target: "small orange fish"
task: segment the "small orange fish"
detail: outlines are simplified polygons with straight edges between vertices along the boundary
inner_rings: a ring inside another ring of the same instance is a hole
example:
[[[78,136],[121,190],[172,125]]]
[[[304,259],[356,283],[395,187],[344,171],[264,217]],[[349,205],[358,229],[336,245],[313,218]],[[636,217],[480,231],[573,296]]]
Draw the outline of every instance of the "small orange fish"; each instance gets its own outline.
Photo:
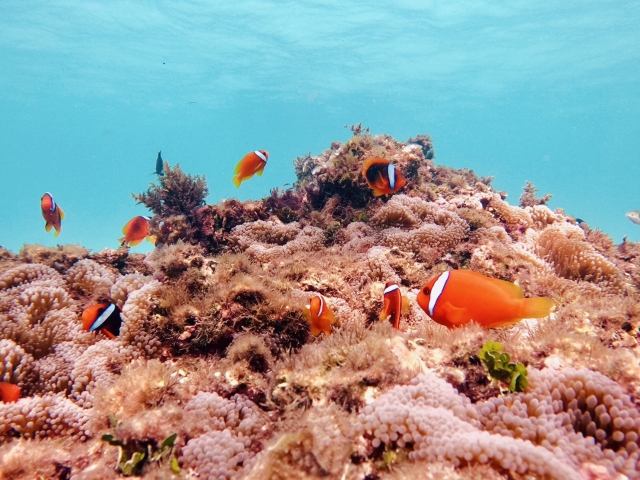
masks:
[[[7,403],[11,402],[15,402],[19,399],[20,395],[20,387],[16,385],[6,382],[0,382],[0,401]]]
[[[111,339],[119,335],[122,322],[120,309],[116,304],[100,303],[85,308],[82,314],[82,318],[83,328],[88,331],[99,331]]]
[[[234,170],[235,177],[232,179],[236,187],[240,187],[242,182],[251,178],[255,174],[261,176],[266,165],[269,155],[267,151],[261,150],[257,150],[247,154],[239,161]]]
[[[46,220],[45,229],[48,233],[53,228],[55,228],[54,237],[58,237],[61,230],[61,222],[65,217],[63,210],[55,202],[51,194],[47,192],[41,197],[41,207],[43,218]]]
[[[383,293],[384,299],[383,308],[379,317],[381,321],[389,320],[395,329],[399,329],[400,319],[401,313],[407,313],[409,306],[408,298],[402,296],[401,292],[397,284],[393,282],[387,282]]]
[[[388,195],[396,192],[405,186],[406,181],[401,172],[388,160],[377,157],[366,159],[363,166],[363,175],[368,185],[373,191],[374,196]]]
[[[463,270],[456,270],[445,272],[433,278],[422,288],[417,297],[418,304],[434,321],[449,328],[455,328],[474,321],[487,328],[499,327],[514,324],[525,318],[542,318],[548,316],[555,307],[553,300],[547,297],[525,298],[522,289],[513,283],[488,277],[473,271]]]
[[[155,244],[156,240],[156,236],[150,235],[149,225],[150,217],[138,216],[132,219],[123,227],[122,232],[125,236],[117,240],[123,245],[135,246],[139,244],[146,238],[148,242]]]
[[[303,311],[305,316],[311,327],[311,335],[318,336],[321,332],[328,336],[330,335],[331,329],[331,325],[336,322],[335,316],[322,295],[317,294],[310,299],[310,305],[307,305]]]

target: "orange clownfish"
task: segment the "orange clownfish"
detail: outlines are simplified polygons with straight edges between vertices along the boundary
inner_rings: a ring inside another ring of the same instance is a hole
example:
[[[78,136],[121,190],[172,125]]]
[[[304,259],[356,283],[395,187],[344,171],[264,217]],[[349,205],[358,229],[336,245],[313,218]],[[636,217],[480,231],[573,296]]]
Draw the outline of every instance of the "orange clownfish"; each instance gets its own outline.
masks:
[[[146,238],[151,243],[155,244],[156,240],[156,236],[150,235],[149,226],[150,217],[138,216],[132,219],[123,227],[122,232],[125,236],[117,240],[123,245],[135,246],[141,243]]]
[[[47,192],[41,197],[41,207],[43,218],[46,220],[45,229],[48,233],[53,228],[55,228],[54,237],[58,237],[61,230],[61,222],[65,217],[63,210],[55,202],[51,194]]]
[[[396,192],[405,186],[406,181],[401,172],[388,160],[377,157],[365,160],[362,173],[368,185],[373,191],[374,196],[388,195]]]
[[[389,320],[395,329],[399,329],[400,319],[401,313],[406,313],[409,307],[409,303],[407,298],[402,296],[401,292],[397,284],[393,282],[387,282],[383,293],[384,301],[382,310],[379,317],[381,321]]]
[[[305,316],[311,327],[311,335],[318,336],[321,332],[328,336],[330,335],[331,329],[331,325],[336,322],[335,316],[322,295],[317,294],[310,299],[310,305],[307,305],[303,311]]]
[[[7,403],[11,402],[15,402],[19,399],[20,395],[20,387],[16,385],[6,382],[0,382],[0,401]]]
[[[417,297],[418,304],[434,321],[449,328],[455,328],[474,321],[487,328],[499,327],[514,324],[525,318],[542,318],[548,316],[555,307],[553,300],[547,297],[525,298],[522,289],[513,283],[488,277],[476,272],[465,270],[456,270],[445,272],[433,278],[422,288]]]
[[[235,176],[232,180],[236,187],[240,187],[242,182],[251,178],[255,174],[261,176],[266,165],[269,155],[267,151],[261,150],[256,150],[245,155],[237,164],[234,171]]]
[[[99,331],[103,333],[108,337],[112,339],[119,335],[122,322],[120,309],[116,304],[101,303],[86,307],[82,314],[82,318],[83,328],[88,331]]]

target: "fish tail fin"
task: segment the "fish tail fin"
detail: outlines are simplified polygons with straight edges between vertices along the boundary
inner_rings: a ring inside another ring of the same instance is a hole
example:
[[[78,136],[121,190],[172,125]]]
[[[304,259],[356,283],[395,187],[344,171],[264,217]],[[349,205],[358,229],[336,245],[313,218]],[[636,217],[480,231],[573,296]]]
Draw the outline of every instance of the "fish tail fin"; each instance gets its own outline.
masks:
[[[151,243],[155,245],[157,240],[157,239],[156,235],[150,235],[146,237],[146,240]]]
[[[522,318],[541,318],[549,316],[551,312],[555,309],[555,302],[551,298],[545,297],[539,297],[535,298],[522,299]]]
[[[238,188],[239,188],[242,182],[242,180],[238,177],[240,176],[236,176],[233,178],[233,182],[237,189]]]

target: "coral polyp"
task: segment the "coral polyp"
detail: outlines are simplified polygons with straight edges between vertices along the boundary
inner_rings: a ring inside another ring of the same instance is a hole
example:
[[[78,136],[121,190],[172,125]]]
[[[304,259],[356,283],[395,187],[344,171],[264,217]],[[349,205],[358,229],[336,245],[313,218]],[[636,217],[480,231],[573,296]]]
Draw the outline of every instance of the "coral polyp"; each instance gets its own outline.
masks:
[[[637,401],[640,391],[640,245],[627,241],[618,246],[605,234],[547,205],[550,195],[539,197],[529,181],[517,207],[475,172],[436,165],[433,142],[427,134],[402,142],[354,125],[351,140],[334,143],[320,155],[299,157],[294,163],[297,180],[292,189],[274,189],[266,199],[205,204],[208,188],[205,178],[165,165],[165,175],[135,198],[152,210],[151,233],[157,235],[157,249],[146,255],[130,253],[127,248],[91,253],[79,246],[47,247],[27,244],[18,255],[0,248],[0,381],[20,386],[20,400],[0,404],[0,478],[116,478],[134,473],[145,478],[370,478],[605,478],[640,478],[640,412]],[[549,316],[491,330],[472,321],[453,331],[434,322],[415,300],[426,282],[446,271],[463,269],[519,285],[525,297],[551,297],[557,309]],[[407,179],[403,188],[375,197],[362,173],[364,160],[385,159]],[[96,303],[119,307],[122,324],[116,336],[82,329],[81,312]],[[398,328],[379,320],[386,285],[396,285],[405,302]],[[325,335],[311,335],[307,306],[313,297],[336,318]]]

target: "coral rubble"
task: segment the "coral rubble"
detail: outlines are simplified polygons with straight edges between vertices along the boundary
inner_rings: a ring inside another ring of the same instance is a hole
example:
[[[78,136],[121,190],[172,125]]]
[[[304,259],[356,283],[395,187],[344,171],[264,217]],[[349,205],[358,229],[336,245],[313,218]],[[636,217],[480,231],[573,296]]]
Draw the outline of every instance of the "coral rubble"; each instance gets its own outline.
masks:
[[[535,187],[528,181],[518,207],[472,171],[436,165],[431,137],[422,134],[404,143],[385,135],[374,136],[358,125],[352,138],[316,156],[307,155],[294,161],[297,181],[291,190],[274,189],[266,199],[205,205],[206,180],[165,164],[166,175],[135,199],[153,211],[152,228],[158,247],[148,255],[131,254],[127,248],[91,253],[79,246],[45,247],[27,244],[18,255],[0,248],[0,380],[21,386],[21,397],[16,403],[0,403],[0,478],[118,478],[131,472],[145,478],[353,479],[414,478],[508,478],[593,479],[640,478],[640,363],[640,245],[628,242],[616,246],[607,235],[547,206],[549,194],[537,199]],[[416,295],[429,278],[450,269],[467,269],[519,284],[527,296],[550,296],[558,306],[552,316],[491,331],[472,323],[454,331],[434,323],[417,304]],[[488,376],[477,353],[487,341],[499,342],[528,379],[512,392]],[[363,161],[374,156],[389,160],[408,180],[400,192],[375,198],[362,175]],[[121,333],[114,339],[83,330],[80,315],[86,305],[109,301],[122,309]],[[396,283],[410,304],[397,330],[379,320],[386,281]],[[313,337],[303,312],[314,294],[320,294],[337,319],[328,336]]]

